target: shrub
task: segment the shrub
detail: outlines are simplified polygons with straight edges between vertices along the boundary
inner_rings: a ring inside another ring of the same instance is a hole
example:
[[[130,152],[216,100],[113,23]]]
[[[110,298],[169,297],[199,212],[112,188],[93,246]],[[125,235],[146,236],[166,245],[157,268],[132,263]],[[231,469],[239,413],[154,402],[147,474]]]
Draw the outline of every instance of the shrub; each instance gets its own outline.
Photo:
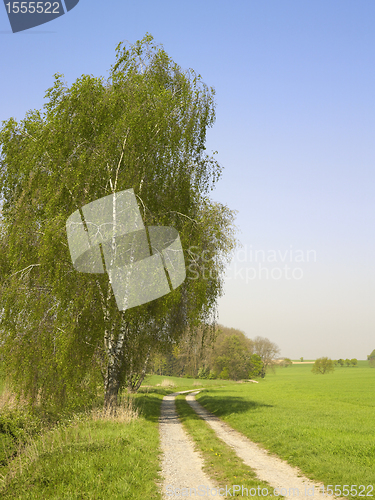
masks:
[[[210,372],[210,368],[208,367],[201,367],[198,372],[198,375],[197,375],[199,379],[205,379],[209,378]]]
[[[9,460],[17,454],[17,450],[29,440],[34,435],[41,431],[42,425],[41,419],[29,410],[25,402],[16,400],[15,396],[6,390],[1,394],[0,403],[0,466],[6,466]]]
[[[249,374],[248,373],[248,378],[254,378],[252,377],[262,376],[264,373],[264,364],[261,358],[258,354],[252,354],[251,358],[250,359],[250,364],[251,368]]]
[[[229,378],[229,373],[228,368],[224,367],[220,374],[219,373],[219,378],[224,380],[228,380]]]

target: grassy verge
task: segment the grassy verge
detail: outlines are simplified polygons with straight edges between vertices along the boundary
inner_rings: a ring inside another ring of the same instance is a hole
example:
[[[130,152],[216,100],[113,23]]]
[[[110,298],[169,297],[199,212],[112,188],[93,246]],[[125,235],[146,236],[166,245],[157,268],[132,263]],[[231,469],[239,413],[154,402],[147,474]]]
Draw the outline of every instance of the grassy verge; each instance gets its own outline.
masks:
[[[205,465],[204,470],[211,479],[222,488],[230,488],[231,496],[236,497],[247,496],[245,488],[248,490],[249,494],[252,498],[263,498],[268,495],[262,495],[261,491],[267,489],[270,494],[273,490],[268,484],[257,479],[253,471],[249,469],[228,445],[218,438],[215,433],[204,420],[201,419],[185,400],[185,396],[180,395],[176,399],[176,407],[180,418],[186,430],[192,437],[204,460]],[[240,492],[233,493],[233,485],[238,485],[242,488]]]
[[[326,375],[315,375],[311,373],[311,365],[296,365],[286,368],[279,368],[257,384],[241,384],[220,388],[209,388],[197,396],[197,400],[205,407],[252,440],[259,443],[293,465],[300,467],[307,476],[329,485],[350,485],[365,486],[361,496],[355,493],[356,489],[360,493],[359,488],[354,488],[349,498],[375,495],[375,428],[374,424],[375,404],[374,398],[375,388],[375,370],[364,364],[358,367],[346,368],[337,368],[334,373]]]
[[[22,500],[41,499],[67,500],[80,499],[136,499],[161,499],[159,489],[156,483],[159,472],[159,446],[158,419],[162,394],[146,394],[135,397],[135,406],[142,411],[139,417],[130,414],[128,407],[123,417],[116,420],[98,414],[75,419],[71,424],[58,427],[32,440],[16,458],[8,466],[0,494],[2,499],[18,499]]]
[[[158,421],[162,397],[181,388],[193,388],[194,380],[175,377],[171,380],[156,376],[155,387],[142,387],[139,394],[133,396],[132,401],[139,414],[138,418],[129,418],[113,420],[85,414],[76,415],[58,426],[48,430],[21,406],[3,404],[0,414],[0,497],[6,499],[59,499],[64,500],[75,499],[160,498],[160,490],[157,485],[159,472],[159,442]]]

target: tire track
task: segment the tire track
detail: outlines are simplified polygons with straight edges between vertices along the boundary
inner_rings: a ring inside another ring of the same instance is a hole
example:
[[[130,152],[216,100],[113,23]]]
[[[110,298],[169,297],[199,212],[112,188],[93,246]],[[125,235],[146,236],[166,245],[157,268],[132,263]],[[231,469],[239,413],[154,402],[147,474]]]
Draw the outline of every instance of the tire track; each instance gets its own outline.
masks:
[[[218,495],[210,495],[206,488],[215,489],[216,487],[208,476],[202,471],[203,460],[198,452],[194,450],[194,445],[192,440],[183,428],[182,424],[177,414],[175,404],[175,397],[179,394],[187,393],[192,391],[181,391],[164,397],[162,402],[159,423],[161,446],[163,452],[162,465],[162,474],[164,478],[163,487],[163,498],[168,499],[176,497],[187,496],[193,498],[201,496],[211,498]],[[200,487],[206,489],[207,494],[198,494]],[[181,494],[184,488],[189,491],[191,495]],[[192,493],[194,488],[196,489],[196,494]]]
[[[277,488],[280,492],[282,488],[288,490],[286,496],[301,499],[327,500],[327,497],[321,493],[322,483],[314,482],[304,476],[299,469],[291,466],[287,463],[279,458],[269,453],[240,433],[236,431],[201,406],[195,399],[195,395],[201,392],[198,390],[186,396],[186,400],[199,416],[207,422],[215,432],[218,437],[233,449],[239,458],[254,471],[259,479],[269,483],[272,488]],[[331,495],[329,498],[338,498]]]

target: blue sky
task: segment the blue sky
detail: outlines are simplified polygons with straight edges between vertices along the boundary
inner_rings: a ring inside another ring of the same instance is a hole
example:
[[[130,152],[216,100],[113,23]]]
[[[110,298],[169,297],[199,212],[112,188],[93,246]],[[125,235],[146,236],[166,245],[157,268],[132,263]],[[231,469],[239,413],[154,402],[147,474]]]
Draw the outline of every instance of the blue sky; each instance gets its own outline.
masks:
[[[279,345],[283,356],[313,358],[322,356],[364,359],[375,347],[374,184],[375,82],[375,4],[372,0],[350,1],[252,0],[228,2],[207,0],[186,2],[157,0],[119,1],[81,0],[74,9],[54,21],[24,32],[12,34],[5,9],[0,8],[0,121],[11,116],[21,120],[29,109],[42,108],[45,90],[53,84],[53,73],[63,73],[69,85],[84,73],[106,77],[115,59],[115,47],[121,41],[135,42],[149,32],[183,68],[194,68],[205,82],[216,89],[217,121],[208,133],[207,146],[209,151],[216,150],[225,173],[211,197],[238,211],[237,221],[243,246],[228,270],[224,296],[219,301],[219,321],[225,325],[241,329],[250,337],[265,336]]]

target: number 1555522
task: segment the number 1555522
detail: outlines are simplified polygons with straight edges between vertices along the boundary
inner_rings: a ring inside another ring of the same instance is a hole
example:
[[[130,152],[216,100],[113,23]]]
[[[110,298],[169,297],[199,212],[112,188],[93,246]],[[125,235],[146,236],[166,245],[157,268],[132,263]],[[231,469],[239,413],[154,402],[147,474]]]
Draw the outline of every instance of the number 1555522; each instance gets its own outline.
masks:
[[[60,6],[59,2],[33,2],[35,1],[27,2],[20,2],[16,1],[14,2],[10,2],[6,4],[7,9],[8,13],[19,14],[17,13],[24,14],[28,13],[32,14],[34,13],[41,14],[60,14],[59,8]]]

